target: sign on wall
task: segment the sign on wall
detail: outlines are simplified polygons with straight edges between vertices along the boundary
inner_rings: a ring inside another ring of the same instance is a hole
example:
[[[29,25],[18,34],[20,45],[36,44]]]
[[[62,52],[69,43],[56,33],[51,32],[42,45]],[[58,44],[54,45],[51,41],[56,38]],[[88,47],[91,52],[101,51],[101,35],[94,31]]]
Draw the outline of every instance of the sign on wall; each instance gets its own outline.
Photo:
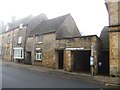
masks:
[[[90,56],[90,66],[93,66],[94,64],[94,57],[92,56]]]
[[[81,48],[66,48],[66,50],[84,50],[86,48],[83,47]]]

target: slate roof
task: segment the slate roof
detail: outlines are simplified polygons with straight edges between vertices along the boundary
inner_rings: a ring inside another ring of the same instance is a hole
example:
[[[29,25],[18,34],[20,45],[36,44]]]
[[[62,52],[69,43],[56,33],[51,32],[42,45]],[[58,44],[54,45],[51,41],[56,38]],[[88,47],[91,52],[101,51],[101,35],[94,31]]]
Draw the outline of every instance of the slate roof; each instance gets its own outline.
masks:
[[[28,29],[27,27],[28,31],[29,32],[30,32],[35,29],[38,25],[44,21],[48,20],[47,16],[45,14],[41,14],[35,17],[29,22],[28,23]],[[28,34],[29,34],[29,33],[28,32]]]
[[[64,21],[69,14],[62,16],[52,19],[44,21],[40,24],[33,30],[31,31],[30,36],[35,35],[39,35],[53,32],[56,32],[59,27],[61,26],[62,22],[64,22]]]
[[[109,48],[109,35],[108,30],[109,32],[109,27],[107,26],[105,26],[101,32],[100,37],[100,38],[102,42],[102,49],[104,50],[108,50]]]
[[[42,21],[47,20],[47,16],[43,14],[39,14],[41,15],[35,16],[30,15],[26,17],[16,21],[12,23],[9,23],[10,28],[9,29],[9,30],[5,32],[8,32],[14,29],[19,27],[21,25],[19,24],[27,25],[27,31],[28,33],[34,29],[34,27],[35,29],[37,25],[38,26]]]
[[[31,15],[28,16],[19,20],[15,21],[12,23],[8,23],[10,27],[9,30],[19,27],[20,24],[26,25],[29,21],[33,19],[33,16]]]

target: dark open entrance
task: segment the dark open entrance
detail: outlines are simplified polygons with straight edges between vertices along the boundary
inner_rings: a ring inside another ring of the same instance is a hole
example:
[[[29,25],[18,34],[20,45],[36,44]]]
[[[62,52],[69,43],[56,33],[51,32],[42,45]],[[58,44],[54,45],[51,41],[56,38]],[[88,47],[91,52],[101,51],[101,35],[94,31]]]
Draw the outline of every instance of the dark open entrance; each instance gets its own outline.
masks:
[[[58,69],[63,69],[63,68],[64,59],[63,61],[64,57],[63,53],[64,55],[63,50],[58,50]]]
[[[32,52],[27,52],[26,57],[27,60],[25,61],[27,61],[26,64],[30,64],[31,65],[32,64],[31,53]]]
[[[103,50],[101,53],[101,55],[99,59],[98,66],[98,73],[102,75],[109,75],[109,50]]]
[[[87,51],[72,51],[73,59],[73,71],[77,72],[76,71],[78,72],[89,73],[90,73],[90,59],[91,51],[89,50],[85,50]]]

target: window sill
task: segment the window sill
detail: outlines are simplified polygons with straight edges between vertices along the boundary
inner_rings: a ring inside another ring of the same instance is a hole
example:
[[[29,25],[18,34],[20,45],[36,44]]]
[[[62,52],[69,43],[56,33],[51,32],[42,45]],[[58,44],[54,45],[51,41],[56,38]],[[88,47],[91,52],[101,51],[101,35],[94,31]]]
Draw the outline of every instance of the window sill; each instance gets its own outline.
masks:
[[[23,58],[18,57],[14,57],[14,59],[25,59],[22,57]]]
[[[33,60],[37,62],[42,62],[42,60]]]
[[[42,44],[42,42],[38,42],[38,44]]]
[[[16,44],[21,45],[23,43],[18,43]]]

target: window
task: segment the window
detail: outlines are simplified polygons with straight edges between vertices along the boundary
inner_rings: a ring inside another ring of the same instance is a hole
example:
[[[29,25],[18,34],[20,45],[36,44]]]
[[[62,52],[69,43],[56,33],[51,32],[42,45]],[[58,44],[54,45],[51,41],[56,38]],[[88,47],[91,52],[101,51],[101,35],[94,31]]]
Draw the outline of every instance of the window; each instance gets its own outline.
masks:
[[[24,52],[23,54],[23,48],[19,47],[18,48],[14,48],[14,58],[17,59],[23,59]]]
[[[38,44],[42,43],[43,36],[42,38],[42,36],[38,36],[37,38]]]
[[[9,44],[10,42],[10,35],[8,35],[7,43]]]
[[[37,51],[36,52],[36,60],[38,60],[42,61],[42,55],[41,50]]]
[[[9,25],[7,23],[6,30],[7,32],[9,29]]]
[[[18,37],[18,44],[21,44],[22,42],[22,37]]]
[[[19,27],[21,30],[23,28],[23,24],[20,24]]]
[[[2,55],[2,50],[3,52],[2,48],[3,50],[2,45],[0,45],[0,55]]]

